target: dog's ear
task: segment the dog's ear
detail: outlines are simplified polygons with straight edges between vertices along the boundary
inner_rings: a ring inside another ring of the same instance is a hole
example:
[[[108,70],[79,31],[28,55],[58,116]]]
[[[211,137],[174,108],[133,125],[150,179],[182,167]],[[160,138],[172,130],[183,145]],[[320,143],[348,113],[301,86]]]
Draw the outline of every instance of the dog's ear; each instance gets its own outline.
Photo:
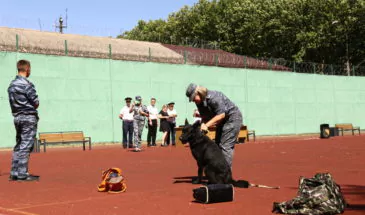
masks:
[[[185,122],[185,126],[188,125],[189,125],[189,123],[186,117]]]
[[[202,121],[198,120],[194,122],[193,127],[195,128],[200,127],[201,123],[201,122]]]

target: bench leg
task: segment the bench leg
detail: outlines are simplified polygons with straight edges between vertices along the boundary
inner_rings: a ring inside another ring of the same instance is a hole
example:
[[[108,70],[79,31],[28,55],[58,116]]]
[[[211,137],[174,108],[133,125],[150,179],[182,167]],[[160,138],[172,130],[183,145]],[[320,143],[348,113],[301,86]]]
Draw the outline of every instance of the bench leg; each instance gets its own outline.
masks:
[[[89,150],[91,150],[91,139],[89,139]]]
[[[255,131],[253,134],[254,138],[254,143],[256,140]]]
[[[45,153],[46,151],[46,143],[44,141],[43,145],[43,149]]]
[[[40,148],[41,143],[39,139],[38,141],[37,146],[37,152],[40,152],[41,151]]]
[[[36,137],[34,140],[33,147],[31,149],[31,153],[37,153],[37,146],[38,148],[37,143],[38,141]]]
[[[354,135],[354,130],[352,130],[352,135]]]
[[[83,151],[85,151],[85,141],[83,141]]]

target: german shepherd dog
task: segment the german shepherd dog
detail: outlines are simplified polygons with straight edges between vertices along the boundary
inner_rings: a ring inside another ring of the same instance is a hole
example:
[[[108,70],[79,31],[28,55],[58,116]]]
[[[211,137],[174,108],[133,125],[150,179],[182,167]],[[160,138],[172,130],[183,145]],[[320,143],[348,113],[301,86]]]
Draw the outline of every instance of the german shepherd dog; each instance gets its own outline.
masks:
[[[222,152],[218,145],[201,131],[200,127],[201,125],[200,121],[195,122],[193,125],[190,125],[186,119],[185,121],[185,125],[182,130],[182,134],[179,139],[184,144],[189,143],[190,148],[193,156],[197,162],[198,168],[198,177],[191,182],[194,184],[199,184],[202,182],[202,178],[203,170],[208,180],[208,184],[231,184],[236,187],[247,188],[251,185],[247,181],[241,180],[237,181],[232,179],[232,174],[230,166],[228,165]]]

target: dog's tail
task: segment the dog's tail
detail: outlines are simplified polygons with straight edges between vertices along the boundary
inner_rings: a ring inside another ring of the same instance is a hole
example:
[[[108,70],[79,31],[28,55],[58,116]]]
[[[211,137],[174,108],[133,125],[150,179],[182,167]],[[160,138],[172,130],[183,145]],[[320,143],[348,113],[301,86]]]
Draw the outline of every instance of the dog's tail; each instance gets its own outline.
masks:
[[[247,181],[243,180],[232,180],[232,184],[234,187],[243,188],[255,187],[259,188],[276,189],[280,189],[280,187],[278,186],[269,186],[258,184],[253,184]]]

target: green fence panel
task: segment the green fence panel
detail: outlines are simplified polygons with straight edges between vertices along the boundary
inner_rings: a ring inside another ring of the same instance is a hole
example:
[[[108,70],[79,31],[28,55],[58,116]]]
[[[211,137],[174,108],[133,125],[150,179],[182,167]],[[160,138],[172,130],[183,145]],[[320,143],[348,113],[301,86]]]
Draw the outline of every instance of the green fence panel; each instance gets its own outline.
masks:
[[[181,64],[168,64],[148,62],[135,62],[106,59],[81,58],[66,56],[55,56],[19,53],[0,52],[0,126],[2,139],[0,147],[13,147],[15,139],[15,131],[8,100],[7,87],[16,74],[16,60],[25,58],[31,61],[32,67],[32,73],[30,79],[35,85],[39,95],[40,103],[39,113],[40,117],[38,132],[83,130],[87,136],[92,136],[93,142],[122,142],[122,122],[118,117],[120,110],[125,104],[124,98],[128,96],[133,98],[138,95],[142,96],[144,104],[148,105],[152,97],[157,99],[157,109],[161,109],[162,105],[172,101],[176,103],[175,107],[178,114],[177,125],[183,125],[185,118],[191,121],[195,104],[189,103],[185,95],[186,86],[192,82],[205,86],[209,89],[222,91],[239,106],[243,114],[243,123],[247,125],[249,129],[255,129],[257,135],[274,135],[308,133],[319,133],[319,124],[326,123],[333,125],[337,123],[352,123],[357,126],[365,127],[365,123],[362,112],[365,108],[365,91],[363,87],[365,83],[365,77],[332,76],[261,70],[201,66]],[[147,131],[145,127],[142,140],[146,140]],[[162,134],[158,132],[158,140]]]

